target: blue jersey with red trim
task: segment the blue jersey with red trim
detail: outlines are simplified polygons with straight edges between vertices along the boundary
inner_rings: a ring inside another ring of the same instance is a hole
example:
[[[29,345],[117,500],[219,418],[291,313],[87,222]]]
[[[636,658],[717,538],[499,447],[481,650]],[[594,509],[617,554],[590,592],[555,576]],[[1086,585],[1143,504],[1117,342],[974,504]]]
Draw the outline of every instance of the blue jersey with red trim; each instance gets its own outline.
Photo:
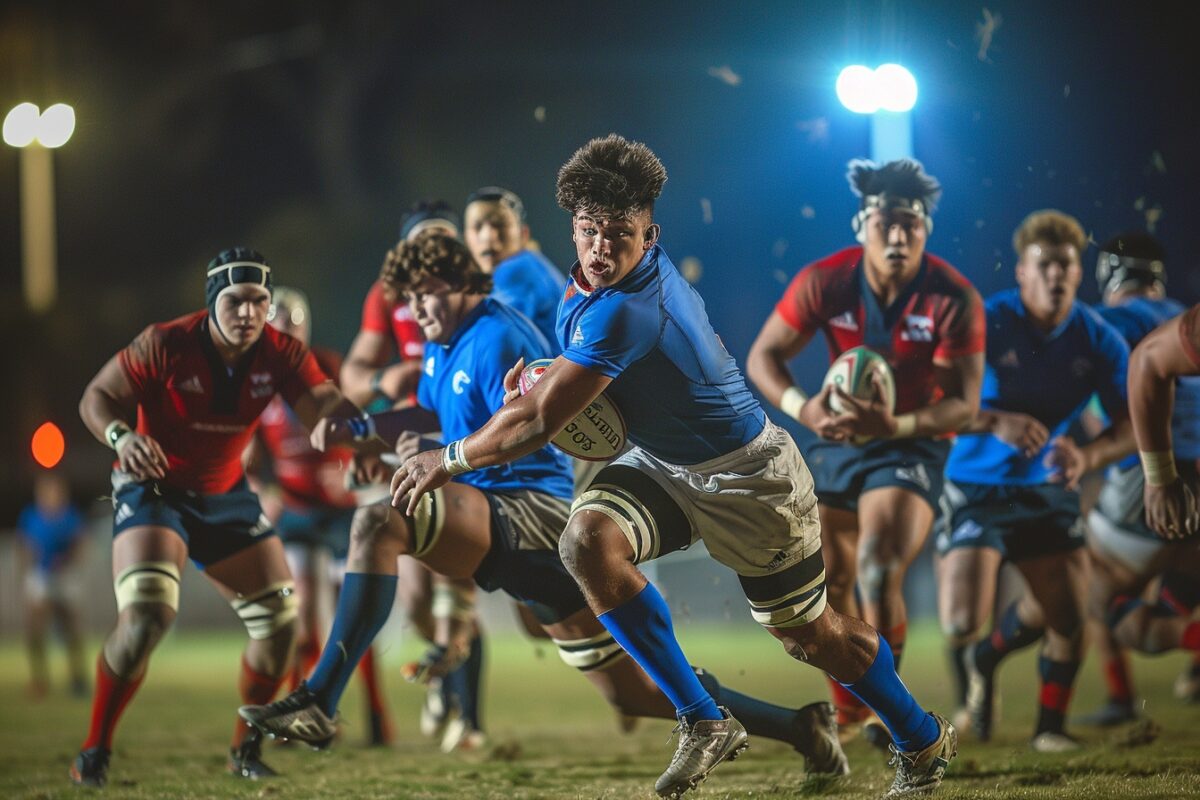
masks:
[[[927,252],[916,276],[889,306],[883,308],[866,280],[861,247],[850,247],[808,265],[796,275],[775,308],[784,321],[804,336],[825,333],[831,362],[848,349],[864,345],[884,357],[893,371],[897,393],[895,413],[902,414],[930,405],[940,398],[933,364],[983,352],[985,339],[983,301],[970,282],[947,262]]]

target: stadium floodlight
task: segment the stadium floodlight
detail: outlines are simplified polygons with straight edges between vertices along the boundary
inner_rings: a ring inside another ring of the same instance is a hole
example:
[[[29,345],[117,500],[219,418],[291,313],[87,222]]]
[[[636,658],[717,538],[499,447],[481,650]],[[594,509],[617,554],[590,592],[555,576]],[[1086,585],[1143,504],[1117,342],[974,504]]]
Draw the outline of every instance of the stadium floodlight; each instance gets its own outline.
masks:
[[[11,109],[5,118],[2,131],[4,143],[16,148],[24,148],[33,142],[38,136],[39,126],[41,115],[39,107],[35,103],[26,102],[18,105]]]
[[[851,65],[842,70],[836,81],[836,92],[841,103],[851,112],[863,114],[873,114],[881,110],[895,112],[908,112],[914,107],[917,97],[917,83],[911,72],[899,64],[886,63],[873,70],[863,65]]]
[[[49,148],[57,148],[62,146],[70,139],[75,127],[75,112],[71,106],[63,103],[58,103],[51,106],[41,113],[37,131],[37,141],[43,146]]]

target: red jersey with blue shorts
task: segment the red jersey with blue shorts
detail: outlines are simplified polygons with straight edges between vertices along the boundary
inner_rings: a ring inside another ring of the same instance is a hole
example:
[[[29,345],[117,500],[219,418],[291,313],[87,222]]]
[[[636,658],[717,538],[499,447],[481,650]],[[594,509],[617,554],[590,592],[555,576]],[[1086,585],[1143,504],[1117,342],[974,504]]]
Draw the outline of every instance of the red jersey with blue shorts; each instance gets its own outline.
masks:
[[[271,533],[271,524],[263,517],[257,496],[247,486],[241,457],[258,424],[263,411],[277,394],[292,404],[308,389],[329,381],[306,346],[268,326],[259,340],[233,369],[225,367],[210,337],[208,311],[204,310],[147,328],[117,357],[138,402],[137,432],[152,437],[161,445],[168,462],[163,480],[137,481],[118,469],[113,472],[114,536],[137,526],[165,527],[176,531],[187,544],[189,555],[201,568],[219,562]]]
[[[972,285],[947,262],[927,252],[916,276],[890,306],[883,308],[866,280],[862,247],[849,247],[807,266],[796,275],[775,309],[785,322],[806,337],[823,331],[832,361],[843,352],[857,346],[866,346],[885,358],[893,372],[897,392],[895,414],[905,414],[934,403],[942,396],[935,377],[935,363],[984,352],[986,322],[982,299]],[[871,489],[894,485],[917,492],[936,509],[948,445],[945,441],[915,439],[875,440],[860,446],[818,440],[805,452],[822,504],[856,511],[858,495]]]
[[[421,329],[407,304],[402,302],[390,302],[385,294],[382,281],[376,281],[372,286],[364,302],[360,329],[386,335],[390,332],[400,360],[413,360],[422,358],[424,346],[424,338]]]

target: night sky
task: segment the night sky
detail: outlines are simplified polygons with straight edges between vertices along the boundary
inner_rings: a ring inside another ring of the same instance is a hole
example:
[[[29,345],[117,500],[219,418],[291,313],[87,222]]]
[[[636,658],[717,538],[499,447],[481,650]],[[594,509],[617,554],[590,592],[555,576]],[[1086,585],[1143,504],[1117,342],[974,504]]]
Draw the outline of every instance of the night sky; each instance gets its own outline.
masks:
[[[664,245],[676,262],[694,256],[703,267],[697,284],[719,333],[739,362],[789,277],[802,265],[853,241],[848,219],[857,207],[844,179],[846,161],[868,152],[868,121],[841,108],[832,87],[846,63],[900,61],[916,74],[921,93],[915,113],[914,152],[945,187],[929,249],[951,261],[986,294],[1012,284],[1011,230],[1032,210],[1054,206],[1078,216],[1097,241],[1152,222],[1169,252],[1170,292],[1187,303],[1200,298],[1189,216],[1198,170],[1194,35],[1174,3],[1093,3],[1081,14],[1078,4],[1006,3],[988,7],[996,25],[983,37],[984,7],[960,2],[832,3],[385,4],[347,1],[334,4],[149,2],[0,4],[0,113],[22,101],[74,104],[79,122],[73,139],[57,153],[60,304],[47,318],[33,319],[21,307],[17,152],[0,147],[0,251],[5,371],[15,379],[1,404],[0,446],[20,457],[0,460],[0,511],[17,503],[33,469],[25,443],[40,420],[55,418],[68,431],[68,468],[86,495],[104,492],[106,452],[88,439],[74,409],[83,387],[102,362],[146,325],[203,306],[203,264],[222,247],[245,243],[266,253],[281,283],[302,287],[313,299],[316,341],[345,350],[357,328],[360,303],[397,231],[401,211],[421,197],[442,197],[456,205],[476,186],[501,183],[524,197],[534,236],[562,268],[572,259],[568,217],[553,202],[557,166],[588,138],[614,131],[646,142],[662,157],[670,177],[657,209]],[[824,369],[824,347],[816,343],[796,364],[802,383],[813,389]],[[1085,254],[1084,300],[1095,300],[1094,249]]]

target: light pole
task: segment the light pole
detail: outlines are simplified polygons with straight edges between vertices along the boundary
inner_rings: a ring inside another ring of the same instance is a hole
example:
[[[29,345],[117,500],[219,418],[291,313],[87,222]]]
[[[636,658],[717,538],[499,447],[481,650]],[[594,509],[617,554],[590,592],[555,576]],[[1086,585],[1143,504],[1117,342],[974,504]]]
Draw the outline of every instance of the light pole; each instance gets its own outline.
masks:
[[[3,124],[3,138],[6,143],[20,150],[20,195],[22,242],[23,290],[26,306],[35,313],[47,312],[54,305],[57,291],[56,241],[56,223],[52,150],[62,146],[71,138],[75,125],[75,112],[71,106],[59,103],[51,106],[43,112],[34,103],[21,103],[8,112]]]
[[[870,148],[872,161],[879,163],[913,156],[911,110],[915,104],[918,92],[916,80],[909,70],[897,64],[882,64],[873,70],[860,64],[847,67],[839,74],[836,84],[837,97],[849,111],[871,116]]]

